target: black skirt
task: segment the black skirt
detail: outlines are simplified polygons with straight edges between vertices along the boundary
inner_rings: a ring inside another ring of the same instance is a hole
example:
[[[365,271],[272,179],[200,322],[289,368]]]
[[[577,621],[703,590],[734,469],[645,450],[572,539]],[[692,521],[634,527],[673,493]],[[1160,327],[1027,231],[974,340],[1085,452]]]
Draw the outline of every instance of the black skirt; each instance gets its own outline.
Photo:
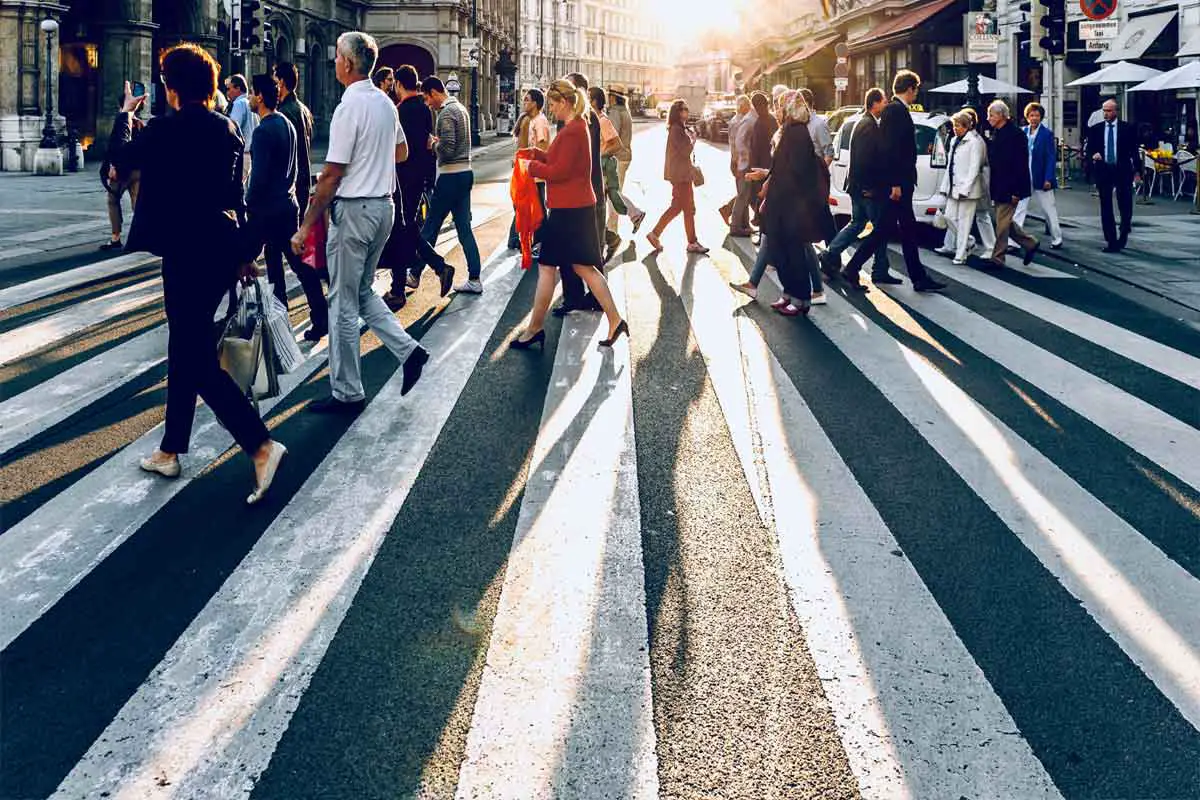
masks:
[[[601,266],[601,252],[594,205],[578,208],[553,208],[548,210],[548,214],[539,231],[541,246],[539,264],[564,268],[577,264]]]

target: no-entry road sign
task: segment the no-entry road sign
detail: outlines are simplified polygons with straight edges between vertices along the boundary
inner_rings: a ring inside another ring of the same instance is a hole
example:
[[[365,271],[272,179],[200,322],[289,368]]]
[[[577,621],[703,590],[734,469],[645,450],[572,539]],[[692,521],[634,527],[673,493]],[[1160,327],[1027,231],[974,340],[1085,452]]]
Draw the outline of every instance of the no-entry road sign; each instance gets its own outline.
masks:
[[[1080,0],[1080,7],[1086,17],[1092,20],[1102,20],[1112,15],[1117,9],[1118,0]]]

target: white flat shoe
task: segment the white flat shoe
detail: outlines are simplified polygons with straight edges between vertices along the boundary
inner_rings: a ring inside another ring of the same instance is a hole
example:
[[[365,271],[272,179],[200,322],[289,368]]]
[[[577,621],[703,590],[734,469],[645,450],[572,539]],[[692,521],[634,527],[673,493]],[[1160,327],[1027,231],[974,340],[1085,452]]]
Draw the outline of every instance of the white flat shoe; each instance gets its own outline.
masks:
[[[287,451],[286,447],[278,442],[273,442],[271,452],[268,459],[262,481],[246,499],[247,504],[253,505],[262,499],[272,484],[279,464]]]
[[[813,305],[826,305],[828,301],[826,295],[822,293],[811,295],[810,304]]]
[[[177,458],[172,460],[157,460],[152,457],[146,457],[140,463],[140,468],[145,471],[157,474],[167,478],[177,478],[181,473],[181,467]]]

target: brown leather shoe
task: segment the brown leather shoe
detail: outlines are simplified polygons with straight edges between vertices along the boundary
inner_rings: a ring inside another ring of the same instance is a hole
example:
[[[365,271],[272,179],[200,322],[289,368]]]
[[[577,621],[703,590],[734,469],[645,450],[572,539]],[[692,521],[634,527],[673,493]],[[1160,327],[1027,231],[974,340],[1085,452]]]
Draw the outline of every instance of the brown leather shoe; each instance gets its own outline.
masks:
[[[406,304],[406,297],[404,293],[396,294],[389,290],[381,297],[385,303],[392,312],[400,311]]]

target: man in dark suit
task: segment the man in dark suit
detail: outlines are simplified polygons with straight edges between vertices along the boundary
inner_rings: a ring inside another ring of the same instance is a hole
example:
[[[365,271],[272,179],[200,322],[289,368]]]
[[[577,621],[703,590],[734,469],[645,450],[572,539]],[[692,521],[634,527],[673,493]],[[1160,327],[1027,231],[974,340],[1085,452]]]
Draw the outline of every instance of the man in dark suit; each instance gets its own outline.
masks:
[[[840,270],[842,276],[852,287],[861,291],[866,289],[859,280],[859,270],[871,254],[875,256],[874,276],[878,282],[887,283],[889,278],[885,239],[880,246],[879,237],[873,235],[860,244],[861,256],[856,252],[849,266],[842,270],[840,260],[842,252],[859,237],[869,223],[879,218],[879,207],[887,191],[880,186],[879,133],[878,120],[887,102],[883,89],[871,88],[865,93],[864,104],[866,111],[856,124],[851,134],[850,145],[851,160],[845,188],[851,199],[852,219],[834,238],[819,258],[823,271],[832,280]]]
[[[1133,181],[1140,181],[1138,144],[1135,130],[1131,124],[1118,119],[1118,107],[1115,100],[1109,98],[1102,105],[1104,120],[1088,129],[1086,147],[1087,157],[1091,161],[1097,189],[1099,193],[1102,224],[1107,245],[1103,252],[1117,253],[1126,246],[1131,225],[1133,204]],[[1118,236],[1113,211],[1113,196],[1114,190],[1121,218]]]
[[[916,132],[909,106],[916,101],[920,85],[920,77],[910,70],[900,70],[893,80],[893,98],[884,108],[880,120],[881,184],[889,187],[886,199],[890,201],[880,236],[885,236],[898,226],[906,268],[917,292],[936,292],[945,288],[945,284],[933,280],[927,273],[920,259],[917,243],[920,233],[913,210],[912,201],[917,179]],[[901,280],[888,275],[881,283],[900,284]],[[879,246],[886,246],[883,239]]]

